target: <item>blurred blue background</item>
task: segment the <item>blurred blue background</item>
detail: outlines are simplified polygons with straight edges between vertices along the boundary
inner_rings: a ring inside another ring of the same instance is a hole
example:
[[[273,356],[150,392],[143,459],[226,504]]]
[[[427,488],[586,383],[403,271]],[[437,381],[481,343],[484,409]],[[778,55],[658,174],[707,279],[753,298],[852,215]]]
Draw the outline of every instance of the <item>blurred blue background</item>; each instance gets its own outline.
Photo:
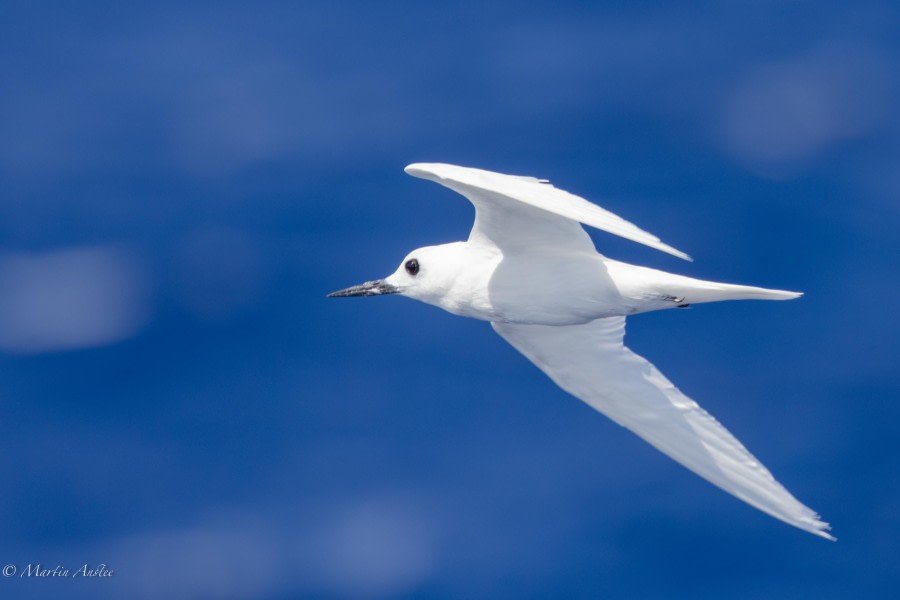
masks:
[[[75,568],[106,563],[116,574],[104,580],[1,579],[2,598],[743,598],[884,597],[897,590],[900,522],[900,340],[898,259],[900,214],[900,12],[894,2],[509,3],[44,3],[5,1],[0,10],[0,396],[0,563]],[[415,161],[439,161],[545,177],[622,215],[696,257],[694,264],[594,231],[599,250],[618,259],[698,277],[805,291],[799,301],[726,303],[632,318],[627,341],[734,432],[794,494],[832,523],[839,542],[830,543],[776,521],[714,488],[560,390],[481,322],[465,320],[399,297],[326,301],[325,293],[392,272],[410,248],[466,238],[474,212],[461,196],[401,171]]]

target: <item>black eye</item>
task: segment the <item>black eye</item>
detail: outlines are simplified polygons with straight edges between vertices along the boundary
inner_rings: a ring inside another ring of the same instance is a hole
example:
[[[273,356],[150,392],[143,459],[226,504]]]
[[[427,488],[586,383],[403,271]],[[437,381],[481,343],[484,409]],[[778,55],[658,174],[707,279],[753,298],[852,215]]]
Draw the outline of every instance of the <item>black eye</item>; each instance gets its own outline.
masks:
[[[405,264],[405,269],[410,275],[414,276],[418,273],[419,269],[419,262],[415,259],[409,259]]]

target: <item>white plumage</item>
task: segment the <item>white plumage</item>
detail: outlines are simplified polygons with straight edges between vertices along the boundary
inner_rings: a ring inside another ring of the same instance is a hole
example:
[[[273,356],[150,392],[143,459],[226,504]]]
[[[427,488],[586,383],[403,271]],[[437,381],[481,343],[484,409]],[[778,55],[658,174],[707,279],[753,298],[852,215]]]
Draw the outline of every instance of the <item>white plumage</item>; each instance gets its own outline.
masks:
[[[420,163],[406,167],[407,174],[433,180],[466,196],[476,208],[476,218],[468,241],[416,249],[407,256],[393,275],[343,290],[329,296],[351,296],[399,293],[443,308],[455,314],[491,321],[494,330],[543,371],[563,389],[630,430],[695,473],[751,505],[798,528],[832,540],[828,524],[790,494],[750,452],[717,421],[664,377],[653,365],[623,345],[626,315],[699,303],[735,299],[792,299],[800,293],[699,280],[615,261],[597,253],[581,222],[688,260],[689,256],[614,214],[542,180],[450,165]]]

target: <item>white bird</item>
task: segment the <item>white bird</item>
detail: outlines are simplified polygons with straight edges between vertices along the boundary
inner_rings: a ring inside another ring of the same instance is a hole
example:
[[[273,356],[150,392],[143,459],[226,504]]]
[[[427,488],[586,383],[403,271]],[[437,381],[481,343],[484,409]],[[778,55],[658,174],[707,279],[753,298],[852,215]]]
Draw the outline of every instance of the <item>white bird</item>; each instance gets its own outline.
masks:
[[[715,301],[743,299],[787,300],[799,297],[801,293],[704,281],[616,261],[599,254],[581,224],[589,225],[688,260],[689,256],[611,212],[555,187],[545,180],[438,163],[418,163],[405,168],[409,175],[435,181],[465,196],[474,206],[477,214],[468,241],[425,247],[410,252],[392,275],[329,294],[333,297],[399,294],[443,308],[454,314],[489,321],[495,331],[564,389],[718,487],[777,519],[832,541],[828,526],[816,513],[792,496],[732,434],[688,396],[680,391],[648,361],[632,352],[623,343],[626,315]]]

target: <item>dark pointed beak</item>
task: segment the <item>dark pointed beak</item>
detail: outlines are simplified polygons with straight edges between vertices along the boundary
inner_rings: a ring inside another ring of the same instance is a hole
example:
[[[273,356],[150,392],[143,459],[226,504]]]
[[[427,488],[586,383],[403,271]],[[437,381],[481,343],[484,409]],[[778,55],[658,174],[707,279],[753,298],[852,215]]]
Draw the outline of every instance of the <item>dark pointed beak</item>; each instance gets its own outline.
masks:
[[[330,298],[335,297],[370,296],[400,293],[400,290],[396,287],[387,283],[383,280],[374,280],[331,293],[326,296]]]

